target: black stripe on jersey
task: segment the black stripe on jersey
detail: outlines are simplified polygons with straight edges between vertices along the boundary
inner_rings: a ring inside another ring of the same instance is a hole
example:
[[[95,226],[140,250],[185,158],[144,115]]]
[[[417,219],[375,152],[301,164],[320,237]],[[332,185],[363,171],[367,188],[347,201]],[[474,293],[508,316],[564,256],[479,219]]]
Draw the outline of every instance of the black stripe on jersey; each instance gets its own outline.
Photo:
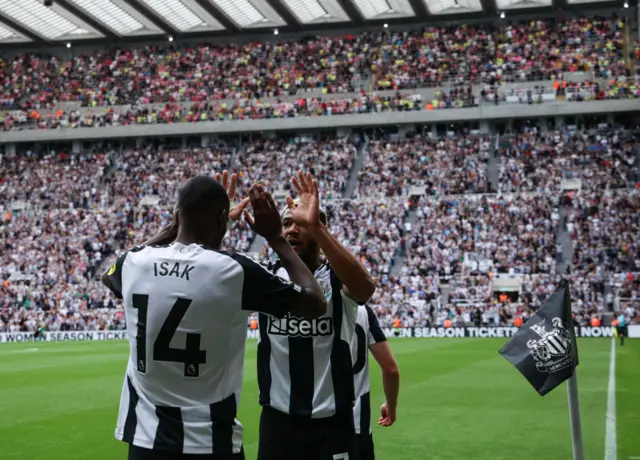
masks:
[[[146,358],[146,331],[149,295],[132,294],[132,307],[138,311],[138,316],[136,332],[136,365],[137,371],[143,374],[146,374],[147,363]]]
[[[375,314],[369,305],[364,305],[367,312],[368,317],[369,329],[376,343],[383,342],[387,340],[385,335],[380,327],[378,320]]]
[[[289,414],[304,417],[311,417],[313,409],[314,383],[314,362],[313,339],[309,337],[288,337],[289,356],[290,396],[290,401]]]
[[[355,332],[357,348],[357,354],[355,363],[353,367],[353,374],[356,375],[361,372],[364,368],[367,362],[367,358],[368,350],[366,334],[364,330],[360,324],[356,324],[355,328]]]
[[[223,400],[210,405],[210,410],[212,425],[212,436],[213,454],[226,455],[233,453],[233,428],[237,411],[236,400],[235,393]]]
[[[268,333],[268,315],[264,314],[259,314],[259,323],[260,341],[258,345],[257,370],[259,389],[259,403],[264,406],[270,406],[270,396],[272,381],[272,377],[270,368],[271,352],[271,342]]]
[[[180,407],[156,406],[155,411],[159,421],[157,428],[153,449],[156,450],[164,450],[182,453],[184,441],[184,429]]]
[[[360,401],[360,435],[367,435],[370,433],[371,417],[371,410],[370,391],[361,396]]]
[[[333,307],[334,337],[334,341],[330,357],[336,412],[338,412],[342,409],[347,410],[352,410],[355,398],[352,357],[349,343],[341,339],[342,324],[344,319],[344,314],[342,298],[342,283],[338,278],[333,270],[331,270],[332,303]]]
[[[137,422],[136,407],[139,401],[139,397],[137,392],[133,386],[128,375],[127,376],[127,384],[129,395],[129,405],[123,431],[123,441],[130,444],[133,443],[136,430]]]

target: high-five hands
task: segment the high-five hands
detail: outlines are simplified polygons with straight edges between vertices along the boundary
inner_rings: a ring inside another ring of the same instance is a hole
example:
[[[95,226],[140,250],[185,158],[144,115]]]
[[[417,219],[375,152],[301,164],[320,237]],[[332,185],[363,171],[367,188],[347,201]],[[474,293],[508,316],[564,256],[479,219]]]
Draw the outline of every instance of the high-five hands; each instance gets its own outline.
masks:
[[[244,214],[246,221],[254,232],[264,237],[267,242],[272,242],[275,238],[282,237],[282,221],[277,206],[269,192],[265,191],[261,184],[256,184],[249,189],[249,198],[253,212],[253,217],[245,209]]]
[[[297,177],[292,177],[292,182],[296,189],[298,194],[299,202],[296,206],[291,196],[286,196],[286,203],[291,213],[294,223],[299,226],[312,230],[321,226],[320,215],[319,194],[318,181],[312,178],[311,173],[307,172],[306,175],[300,170]]]
[[[229,174],[227,170],[224,170],[222,174],[218,173],[215,174],[215,180],[221,183],[226,191],[231,203],[233,203],[236,194],[237,182],[237,174],[233,173],[229,184]],[[245,197],[242,201],[231,208],[229,212],[229,219],[233,221],[238,220],[249,203],[250,201],[249,197]]]

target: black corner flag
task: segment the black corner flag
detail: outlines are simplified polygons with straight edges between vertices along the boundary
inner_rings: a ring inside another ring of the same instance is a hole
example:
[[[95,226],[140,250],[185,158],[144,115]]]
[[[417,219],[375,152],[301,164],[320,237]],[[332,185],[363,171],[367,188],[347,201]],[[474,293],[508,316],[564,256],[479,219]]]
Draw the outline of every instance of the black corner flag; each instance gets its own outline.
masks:
[[[563,279],[557,289],[544,303],[541,307],[498,352],[520,371],[536,390],[539,394],[543,396],[554,389],[566,380],[573,376],[575,368],[578,364],[577,346],[571,310],[571,304],[568,280]]]

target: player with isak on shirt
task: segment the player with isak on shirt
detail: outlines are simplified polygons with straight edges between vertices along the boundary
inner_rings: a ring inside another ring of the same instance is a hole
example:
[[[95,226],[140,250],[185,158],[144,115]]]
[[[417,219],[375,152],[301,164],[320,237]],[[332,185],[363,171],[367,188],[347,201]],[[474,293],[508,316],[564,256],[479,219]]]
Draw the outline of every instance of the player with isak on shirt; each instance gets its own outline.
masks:
[[[324,315],[328,305],[318,282],[284,238],[279,212],[271,196],[259,185],[251,187],[248,199],[231,210],[226,187],[208,176],[198,176],[186,182],[180,189],[176,217],[173,223],[145,244],[122,254],[103,277],[104,284],[119,298],[124,299],[130,354],[124,382],[115,437],[129,444],[129,460],[243,460],[243,429],[236,417],[242,383],[247,318],[251,312],[258,311],[277,317],[294,314],[308,320]],[[288,279],[276,276],[246,256],[219,250],[230,218],[237,218],[249,201],[253,209],[251,224],[254,231],[264,237],[279,257]]]

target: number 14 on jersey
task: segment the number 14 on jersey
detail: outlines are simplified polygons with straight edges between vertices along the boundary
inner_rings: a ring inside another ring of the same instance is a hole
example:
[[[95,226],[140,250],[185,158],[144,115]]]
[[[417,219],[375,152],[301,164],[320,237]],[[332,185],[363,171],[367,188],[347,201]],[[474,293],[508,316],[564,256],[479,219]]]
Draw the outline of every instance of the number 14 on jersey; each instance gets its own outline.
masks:
[[[178,298],[173,305],[160,330],[154,342],[152,361],[184,363],[184,377],[199,377],[200,365],[206,363],[206,351],[200,349],[201,333],[186,333],[186,345],[184,349],[171,348],[170,344],[180,324],[191,304],[192,299]],[[147,321],[149,295],[143,294],[133,294],[132,301],[132,307],[138,311],[138,316],[136,338],[136,366],[138,373],[147,374],[147,352],[146,347],[147,333],[146,329]]]

